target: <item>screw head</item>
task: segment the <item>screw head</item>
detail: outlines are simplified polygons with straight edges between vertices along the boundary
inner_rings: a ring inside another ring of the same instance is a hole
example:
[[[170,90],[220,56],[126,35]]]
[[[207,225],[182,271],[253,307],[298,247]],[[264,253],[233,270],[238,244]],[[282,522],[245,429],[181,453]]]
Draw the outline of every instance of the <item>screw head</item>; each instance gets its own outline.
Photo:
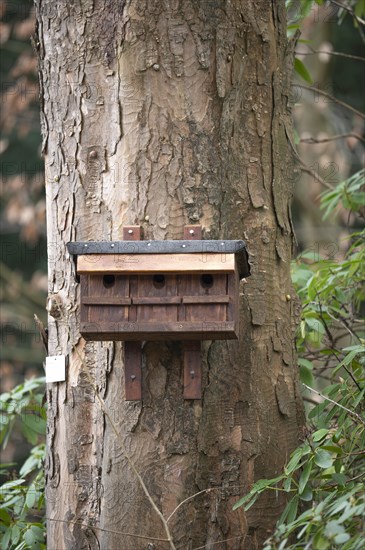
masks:
[[[188,232],[192,235],[194,235],[194,233],[195,233],[193,229],[192,229]]]
[[[131,376],[131,380],[135,380],[136,379],[136,375],[132,374]]]
[[[131,230],[128,230],[128,234],[133,234],[133,230],[129,229]]]
[[[115,248],[113,247],[115,246],[113,242],[111,245],[111,248]]]

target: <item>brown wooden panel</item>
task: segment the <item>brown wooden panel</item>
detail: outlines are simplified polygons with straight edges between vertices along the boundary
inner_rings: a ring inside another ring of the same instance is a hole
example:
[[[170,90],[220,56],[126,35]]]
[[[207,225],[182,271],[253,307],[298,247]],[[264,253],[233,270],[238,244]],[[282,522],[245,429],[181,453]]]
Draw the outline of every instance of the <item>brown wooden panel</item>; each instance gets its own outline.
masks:
[[[234,254],[200,253],[188,254],[137,254],[133,255],[123,254],[102,254],[97,256],[87,255],[82,255],[78,256],[77,269],[78,274],[95,273],[95,274],[132,273],[144,274],[151,273],[179,273],[183,272],[192,273],[206,273],[233,272],[235,264],[234,259]],[[90,261],[91,257],[95,261]]]
[[[186,322],[182,321],[174,322],[164,322],[160,318],[159,321],[149,322],[121,322],[119,323],[104,321],[97,323],[81,323],[80,331],[86,339],[97,340],[129,340],[138,341],[149,340],[202,340],[225,339],[236,339],[237,335],[235,331],[237,325],[233,322]]]
[[[184,376],[184,399],[201,399],[201,350],[200,352],[201,344],[197,341],[189,341],[183,343],[183,354]]]
[[[163,272],[155,275],[142,275],[138,277],[138,297],[132,297],[133,303],[139,299],[145,300],[147,297],[155,301],[156,297],[162,300],[171,298],[176,299],[176,306],[171,305],[164,305],[163,300],[160,304],[150,305],[140,305],[137,310],[137,322],[144,321],[158,322],[162,319],[166,321],[177,321],[178,302],[182,301],[178,299],[177,290],[177,276],[169,274],[165,275]],[[163,277],[163,283],[156,282],[156,277]]]
[[[227,310],[227,321],[235,321],[238,331],[239,315],[239,283],[240,285],[238,270],[235,273],[227,275],[228,288],[228,292],[232,298]]]
[[[221,322],[227,320],[227,306],[223,303],[213,303],[201,304],[200,301],[207,297],[207,303],[211,298],[209,297],[227,295],[227,274],[212,274],[213,281],[211,286],[202,284],[202,276],[195,274],[192,275],[188,274],[182,280],[182,287],[181,291],[182,295],[192,297],[197,296],[196,302],[191,301],[190,305],[187,304],[185,310],[185,321],[199,322]]]
[[[142,374],[141,367],[142,355],[140,342],[127,341],[124,345],[125,383],[125,398],[127,401],[136,400],[142,400],[142,389],[141,378]]]
[[[109,286],[105,286],[105,280],[103,275],[95,275],[89,275],[89,281],[88,296],[84,296],[84,302],[86,305],[86,302],[94,297],[104,297],[106,302],[112,301],[116,299],[125,300],[129,299],[129,277],[121,275],[114,275],[114,283]],[[124,307],[117,307],[111,303],[103,305],[94,303],[96,305],[88,305],[89,310],[88,319],[92,322],[97,323],[101,321],[112,321],[119,322],[128,320],[128,308]]]
[[[86,297],[88,294],[88,285],[89,275],[80,275],[80,321],[82,322],[86,322],[89,320],[88,315],[88,306],[87,308],[84,304],[85,295]]]
[[[132,302],[131,298],[127,297],[109,296],[91,296],[87,297],[84,297],[82,303],[88,305],[110,305],[114,306],[123,305],[130,305]]]

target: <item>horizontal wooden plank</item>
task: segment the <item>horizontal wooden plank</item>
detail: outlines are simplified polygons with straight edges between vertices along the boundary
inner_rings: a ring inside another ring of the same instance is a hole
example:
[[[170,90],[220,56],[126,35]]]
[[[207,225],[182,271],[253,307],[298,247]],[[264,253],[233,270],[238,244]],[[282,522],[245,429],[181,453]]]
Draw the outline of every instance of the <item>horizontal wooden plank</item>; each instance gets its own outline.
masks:
[[[108,296],[87,296],[82,298],[82,303],[85,305],[116,305],[114,306],[123,305],[130,305],[132,301],[130,297]]]
[[[175,305],[181,303],[181,297],[177,296],[173,297],[167,296],[160,297],[133,297],[132,300],[133,305]]]
[[[203,296],[183,296],[182,299],[182,303],[185,304],[208,304],[225,303],[229,303],[230,301],[230,297],[226,295],[205,295]]]
[[[170,273],[205,273],[234,272],[235,266],[235,258],[234,254],[218,254],[212,253],[206,254],[198,253],[196,254],[148,254],[132,255],[122,254],[82,255],[78,256],[77,265],[77,270],[78,274],[106,274],[110,273],[139,274],[157,273],[161,274]]]
[[[236,339],[238,336],[235,322],[201,322],[197,323],[180,321],[176,322],[157,323],[149,322],[140,322],[132,323],[124,322],[116,323],[103,321],[96,323],[81,323],[80,331],[86,340],[92,340],[103,341],[112,340],[121,341],[125,340],[130,341],[145,341],[188,340]]]
[[[182,296],[184,297],[177,296],[173,297],[169,296],[155,297],[132,297],[134,298],[115,296],[87,296],[82,298],[82,303],[89,306],[93,305],[100,306],[104,305],[109,306],[132,305],[178,305],[182,303],[185,304],[205,304],[230,303],[230,297],[221,295],[205,295],[203,296]]]

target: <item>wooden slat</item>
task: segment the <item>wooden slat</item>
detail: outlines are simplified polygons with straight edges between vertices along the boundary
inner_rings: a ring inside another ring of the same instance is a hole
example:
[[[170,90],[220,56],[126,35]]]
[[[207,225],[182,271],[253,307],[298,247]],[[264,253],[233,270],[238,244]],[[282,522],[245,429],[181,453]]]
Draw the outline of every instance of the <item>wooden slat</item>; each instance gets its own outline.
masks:
[[[174,340],[188,340],[237,339],[236,323],[232,322],[186,322],[182,321],[174,322],[140,322],[136,323],[130,322],[122,322],[118,323],[114,322],[103,321],[98,323],[81,323],[80,331],[85,339],[98,340],[115,340],[122,341],[126,340],[137,341],[149,340],[153,341]]]
[[[226,295],[205,295],[203,296],[183,296],[182,299],[182,303],[185,304],[204,304],[225,303],[229,303],[230,301],[230,297]]]
[[[79,274],[95,273],[93,274],[124,273],[128,274],[133,273],[139,274],[158,273],[208,273],[233,272],[235,267],[235,259],[234,254],[203,253],[205,254],[140,254],[136,255],[118,254],[113,255],[107,254],[97,256],[87,255],[80,255],[78,258],[77,270]]]
[[[82,299],[82,303],[86,305],[109,305],[113,306],[124,305],[130,305],[132,302],[131,298],[126,297],[112,296],[89,296]]]
[[[181,298],[176,296],[174,297],[164,296],[160,297],[133,297],[132,300],[133,305],[174,305],[181,303]]]
[[[199,341],[189,341],[183,343],[183,352],[184,374],[184,399],[201,399],[201,355],[200,348],[201,346]]]

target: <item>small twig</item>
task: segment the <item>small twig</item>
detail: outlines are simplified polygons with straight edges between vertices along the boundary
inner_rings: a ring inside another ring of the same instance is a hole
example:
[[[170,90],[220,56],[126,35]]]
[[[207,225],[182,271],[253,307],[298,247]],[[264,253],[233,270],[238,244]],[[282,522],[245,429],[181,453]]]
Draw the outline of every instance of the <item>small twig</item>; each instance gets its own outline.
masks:
[[[213,490],[217,490],[219,488],[209,488],[200,491],[188,497],[178,504],[178,505],[167,518],[166,521],[166,522],[170,522],[169,521],[179,508],[188,501],[196,497],[201,494],[213,491]]]
[[[364,20],[358,16],[356,14],[353,9],[335,0],[330,0],[330,2],[347,12],[356,20],[356,22],[362,25],[365,25],[365,20]]]
[[[323,398],[323,399],[328,401],[341,408],[357,419],[361,424],[365,426],[365,422],[359,414],[347,408],[328,397],[324,395],[320,392],[302,382],[303,386],[305,387],[309,390],[313,392]]]
[[[299,162],[301,166],[301,170],[311,175],[314,179],[319,181],[321,184],[329,189],[333,190],[335,188],[330,184],[328,183],[324,180],[317,174],[307,166],[303,159],[300,157],[292,141],[289,133],[286,127],[285,126],[285,130],[287,138],[294,154],[294,155]]]
[[[48,521],[58,522],[63,523],[75,525],[80,525],[88,528],[92,530],[96,530],[108,533],[116,534],[126,536],[148,540],[163,542],[169,542],[169,539],[164,539],[153,537],[141,535],[109,529],[99,527],[99,526],[89,524],[79,521],[63,520],[54,518],[46,517],[45,519]]]
[[[357,381],[351,372],[347,367],[346,365],[342,365],[342,369],[343,367],[344,369],[350,377],[354,383],[357,387],[359,391],[362,391],[362,389]],[[340,359],[336,353],[336,350],[334,350],[334,355],[335,355],[337,360],[340,362]]]
[[[304,138],[299,140],[300,143],[317,144],[325,143],[330,142],[335,140],[344,139],[351,137],[356,138],[356,139],[365,143],[365,139],[361,136],[355,133],[343,133],[345,134],[340,134],[329,137],[328,138],[318,139],[312,137],[308,138]]]
[[[297,84],[298,87],[302,88],[307,90],[316,92],[330,99],[336,103],[351,111],[360,117],[365,120],[365,114],[359,111],[350,105],[338,99],[332,95],[324,91],[319,88],[311,87],[313,86],[308,86],[301,84]]]
[[[326,54],[334,56],[338,56],[351,59],[360,61],[365,62],[365,58],[363,57],[350,54],[348,54],[341,52],[322,50],[316,50],[308,46],[311,51],[309,52],[303,52],[297,51],[296,50],[295,55],[300,56],[312,55],[317,54]]]

